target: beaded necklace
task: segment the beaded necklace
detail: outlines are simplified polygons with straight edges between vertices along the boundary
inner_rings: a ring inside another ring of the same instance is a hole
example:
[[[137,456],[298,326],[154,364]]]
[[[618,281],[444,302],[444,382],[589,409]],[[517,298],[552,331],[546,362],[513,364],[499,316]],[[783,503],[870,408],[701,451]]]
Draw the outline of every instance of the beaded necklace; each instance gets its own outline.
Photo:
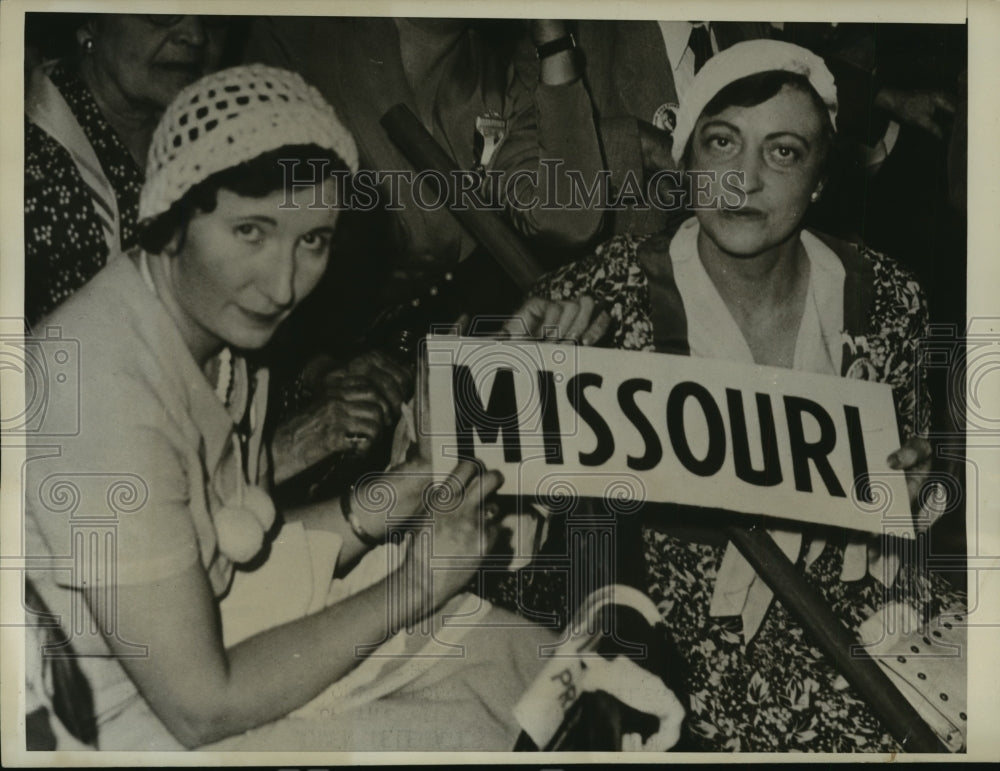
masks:
[[[232,561],[238,563],[249,562],[258,554],[263,545],[267,532],[273,524],[276,512],[273,503],[267,493],[258,486],[249,483],[247,476],[249,431],[235,424],[232,440],[234,454],[240,461],[237,476],[236,494],[217,511],[212,512],[220,551]],[[217,358],[218,364],[218,375],[214,391],[224,406],[228,408],[234,385],[234,369],[231,348],[225,347]],[[150,271],[146,251],[139,251],[138,267],[143,280],[155,296],[159,296]]]

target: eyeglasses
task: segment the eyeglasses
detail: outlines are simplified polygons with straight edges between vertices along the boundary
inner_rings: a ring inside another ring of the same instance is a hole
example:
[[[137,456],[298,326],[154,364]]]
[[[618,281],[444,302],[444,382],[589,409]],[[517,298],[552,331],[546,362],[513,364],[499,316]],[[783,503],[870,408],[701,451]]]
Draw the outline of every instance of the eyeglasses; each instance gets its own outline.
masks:
[[[167,28],[175,26],[187,17],[182,15],[150,14],[142,16],[146,21],[155,26],[163,28]],[[195,17],[207,28],[216,29],[220,29],[229,25],[232,17],[223,15],[196,15]]]

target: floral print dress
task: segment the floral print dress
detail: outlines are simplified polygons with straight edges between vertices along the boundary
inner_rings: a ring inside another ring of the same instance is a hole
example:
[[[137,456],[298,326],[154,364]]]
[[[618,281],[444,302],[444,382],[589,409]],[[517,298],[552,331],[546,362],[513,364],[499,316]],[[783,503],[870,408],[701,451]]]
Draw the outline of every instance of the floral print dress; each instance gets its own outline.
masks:
[[[741,617],[712,617],[708,612],[725,547],[685,540],[643,525],[640,536],[645,564],[645,590],[658,606],[672,642],[681,657],[681,687],[688,700],[685,749],[708,751],[803,751],[848,752],[900,751],[899,745],[818,648],[808,632],[776,601],[772,603],[759,630],[749,642],[743,638]],[[903,436],[926,434],[930,405],[917,403],[916,393],[926,396],[926,389],[915,387],[914,355],[927,323],[926,307],[919,285],[891,260],[864,247],[858,251],[867,271],[874,276],[874,293],[857,331],[845,315],[844,376],[871,378],[891,385]],[[585,293],[606,304],[613,318],[613,347],[629,350],[654,351],[648,279],[638,259],[639,247],[650,237],[616,236],[593,255],[550,274],[535,288],[535,294],[555,299],[571,299]],[[828,529],[821,534],[827,542],[820,556],[806,565],[800,557],[799,566],[808,581],[817,586],[836,615],[853,630],[891,599],[904,600],[926,615],[964,603],[964,598],[943,579],[911,565],[901,568],[893,585],[887,588],[869,575],[857,581],[842,581],[840,575],[847,533]],[[494,602],[551,610],[566,586],[543,571],[527,572],[495,591]]]

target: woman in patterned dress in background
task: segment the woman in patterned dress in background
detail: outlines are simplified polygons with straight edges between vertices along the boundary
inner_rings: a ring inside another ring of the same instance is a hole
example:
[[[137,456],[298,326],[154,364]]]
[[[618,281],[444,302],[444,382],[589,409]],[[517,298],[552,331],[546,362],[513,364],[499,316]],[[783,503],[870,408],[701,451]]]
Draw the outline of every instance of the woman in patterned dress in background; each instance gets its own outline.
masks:
[[[109,256],[136,244],[136,216],[147,150],[153,131],[164,109],[182,88],[219,67],[226,39],[228,17],[160,15],[97,14],[86,16],[74,34],[79,48],[73,55],[37,66],[30,74],[26,89],[25,146],[25,314],[32,325],[60,304],[102,268]]]

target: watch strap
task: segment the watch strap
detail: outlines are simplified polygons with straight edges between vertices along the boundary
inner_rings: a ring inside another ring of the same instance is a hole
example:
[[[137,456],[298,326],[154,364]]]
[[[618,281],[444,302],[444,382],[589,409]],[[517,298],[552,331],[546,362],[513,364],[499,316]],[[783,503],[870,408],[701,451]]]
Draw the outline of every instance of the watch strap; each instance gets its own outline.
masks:
[[[572,33],[570,33],[556,39],[537,46],[536,51],[539,61],[562,52],[575,49],[578,46]]]

